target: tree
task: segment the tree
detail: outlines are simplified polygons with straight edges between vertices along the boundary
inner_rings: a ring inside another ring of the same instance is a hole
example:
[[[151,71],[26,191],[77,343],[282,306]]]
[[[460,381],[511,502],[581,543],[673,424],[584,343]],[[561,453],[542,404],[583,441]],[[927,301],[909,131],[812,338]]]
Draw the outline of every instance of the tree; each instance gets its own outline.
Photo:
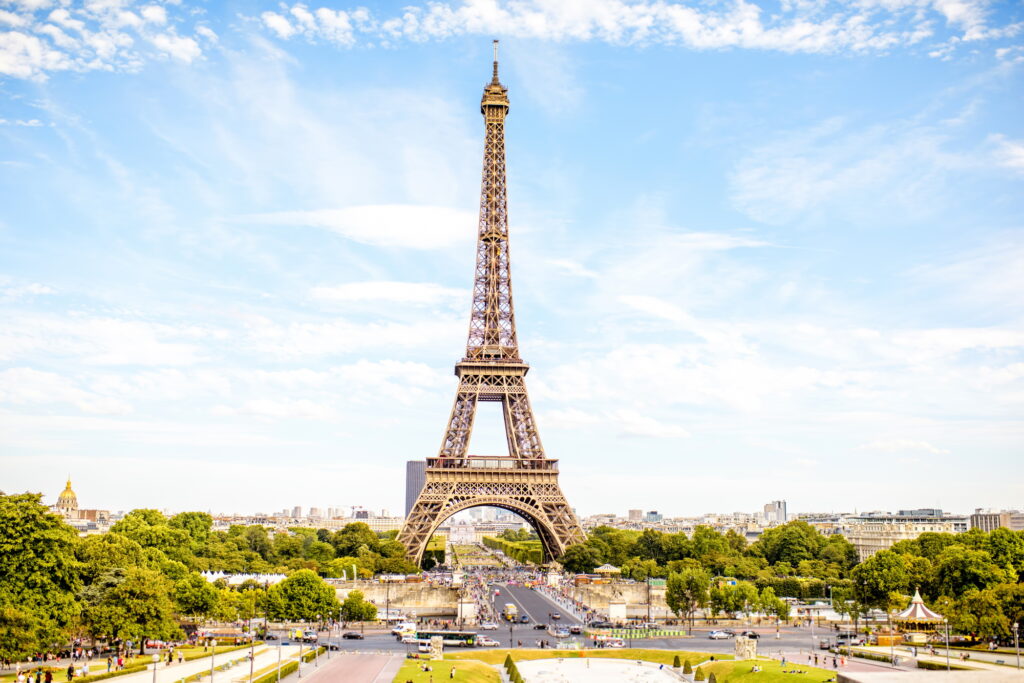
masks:
[[[568,547],[561,557],[558,560],[568,572],[575,573],[590,573],[601,564],[601,558],[594,549],[585,544],[575,544]]]
[[[31,651],[47,651],[63,641],[65,632],[80,609],[77,596],[81,583],[81,566],[74,554],[77,538],[74,530],[41,504],[41,496],[37,494],[4,495],[0,493],[0,595],[0,606],[5,607],[0,617],[0,656],[14,660]]]
[[[983,590],[1001,583],[1010,583],[1010,576],[1008,572],[994,563],[988,552],[969,548],[961,545],[953,545],[946,548],[935,561],[935,572],[934,587],[938,594],[954,597],[963,595],[971,590]]]
[[[284,580],[269,589],[267,597],[267,607],[268,617],[273,620],[312,621],[319,616],[326,618],[337,618],[340,608],[335,591],[311,570],[303,569],[294,572]]]
[[[183,512],[172,517],[169,522],[170,527],[184,530],[188,535],[194,546],[201,546],[205,545],[208,539],[212,528],[213,520],[210,514],[203,512]]]
[[[351,590],[341,606],[341,618],[348,621],[372,621],[376,619],[377,613],[377,607],[364,599],[364,594],[358,590]]]
[[[756,588],[752,583],[745,581],[739,581],[736,586],[737,600],[740,610],[749,618],[751,612],[756,610],[758,602],[758,593]]]
[[[690,619],[692,629],[696,610],[706,605],[708,601],[711,578],[709,573],[702,569],[691,569],[671,573],[668,578],[666,588],[666,601],[670,609],[678,616],[684,616]]]
[[[891,551],[883,550],[873,555],[853,569],[851,574],[854,584],[854,593],[857,600],[866,605],[889,611],[893,601],[893,594],[898,594],[906,591],[908,587],[908,575],[903,556]]]
[[[103,573],[111,569],[143,566],[148,563],[148,559],[141,545],[135,541],[117,532],[109,532],[104,534],[91,535],[80,541],[75,548],[76,557],[82,564],[82,578],[87,583],[91,583]]]
[[[126,569],[113,569],[103,574],[91,585],[83,589],[82,595],[85,606],[82,617],[91,636],[133,641],[140,644],[140,653],[144,653],[145,639],[167,640],[180,637],[181,633],[174,618],[174,608],[170,596],[172,589],[172,583],[156,570],[134,567]]]
[[[218,590],[210,583],[200,575],[192,572],[174,583],[173,597],[179,612],[184,615],[196,617],[208,617],[216,609],[219,596]]]

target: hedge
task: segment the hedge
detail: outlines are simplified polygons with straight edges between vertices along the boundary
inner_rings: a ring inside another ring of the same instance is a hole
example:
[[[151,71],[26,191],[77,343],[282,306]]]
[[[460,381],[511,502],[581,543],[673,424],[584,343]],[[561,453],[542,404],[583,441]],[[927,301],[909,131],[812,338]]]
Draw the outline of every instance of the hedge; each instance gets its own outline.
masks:
[[[760,593],[765,587],[770,587],[778,597],[789,597],[805,599],[822,598],[828,598],[828,588],[844,587],[852,582],[848,580],[836,580],[828,583],[821,579],[810,577],[769,577],[755,579],[754,584]]]
[[[298,661],[291,661],[282,665],[280,669],[280,678],[284,678],[298,670]],[[253,683],[276,683],[278,676],[278,669],[274,668],[273,670],[266,674],[255,679]],[[308,663],[315,657],[317,652],[321,653],[325,652],[325,648],[321,646],[302,655],[302,661]]]
[[[944,662],[940,663],[918,660],[917,665],[918,668],[930,670],[946,670],[947,666]],[[975,670],[970,667],[959,666],[951,663],[948,668],[951,670]]]
[[[544,558],[543,549],[539,540],[513,542],[501,538],[485,536],[482,541],[486,547],[500,551],[509,557],[522,563],[543,564]]]

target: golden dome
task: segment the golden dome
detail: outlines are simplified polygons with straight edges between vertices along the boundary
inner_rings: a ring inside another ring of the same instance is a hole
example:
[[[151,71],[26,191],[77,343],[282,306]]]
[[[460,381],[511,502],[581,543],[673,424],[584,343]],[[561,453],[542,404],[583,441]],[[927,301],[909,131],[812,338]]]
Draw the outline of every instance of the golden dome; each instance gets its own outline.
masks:
[[[69,476],[65,489],[58,497],[56,507],[62,510],[78,510],[78,503],[76,494],[72,489],[70,477]]]

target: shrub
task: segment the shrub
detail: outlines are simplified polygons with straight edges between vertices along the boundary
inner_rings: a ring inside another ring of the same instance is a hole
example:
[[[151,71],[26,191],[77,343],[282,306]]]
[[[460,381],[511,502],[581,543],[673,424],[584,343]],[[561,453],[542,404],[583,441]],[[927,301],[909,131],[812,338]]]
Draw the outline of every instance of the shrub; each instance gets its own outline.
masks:
[[[687,659],[684,664],[683,673],[686,674],[690,674],[693,672],[691,663],[689,659]]]
[[[706,677],[702,668],[698,668],[695,675],[694,680],[697,681],[704,681]]]
[[[298,663],[293,661],[282,666],[280,671],[280,675],[282,679],[298,670]],[[254,683],[276,683],[277,677],[277,669],[255,680]]]
[[[717,683],[717,680],[716,675],[713,671],[709,676],[708,679],[708,683]]]
[[[680,658],[678,654],[677,653],[674,657],[673,664],[673,668],[679,668],[681,665]]]

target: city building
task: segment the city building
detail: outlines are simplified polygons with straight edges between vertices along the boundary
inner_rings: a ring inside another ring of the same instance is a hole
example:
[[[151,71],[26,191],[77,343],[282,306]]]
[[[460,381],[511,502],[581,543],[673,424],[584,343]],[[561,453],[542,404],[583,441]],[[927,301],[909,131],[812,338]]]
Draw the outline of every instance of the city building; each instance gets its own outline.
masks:
[[[323,518],[323,514],[320,508],[316,507],[311,507],[309,511],[309,518],[314,519],[319,519]]]
[[[782,500],[778,500],[765,504],[763,507],[764,520],[768,523],[785,524],[788,518],[787,515],[786,501]]]
[[[916,509],[912,510],[900,510],[895,514],[884,512],[870,512],[848,518],[848,526],[845,536],[855,547],[861,562],[875,553],[892,547],[897,542],[913,539],[926,532],[941,533],[961,533],[967,530],[969,525],[969,518],[965,516],[945,515],[941,509]]]
[[[72,487],[72,483],[69,476],[64,490],[59,494],[56,504],[51,507],[51,511],[63,518],[65,522],[74,527],[82,534],[95,533],[106,530],[111,522],[111,515],[108,510],[90,509],[80,509],[77,497]]]
[[[976,528],[986,532],[992,531],[1001,527],[1014,531],[1024,530],[1024,512],[1017,510],[1007,510],[997,511],[978,508],[970,517],[970,528]]]
[[[633,522],[638,522],[642,521],[643,517],[643,511],[640,509],[632,509],[628,511],[628,521]]]
[[[644,518],[644,521],[651,523],[661,522],[663,520],[663,516],[657,511],[648,511]]]
[[[303,518],[303,508],[300,506],[295,506],[292,510],[291,516],[296,519],[300,519]]]
[[[407,461],[406,466],[405,512],[405,515],[408,516],[425,483],[426,475],[426,460],[416,460],[414,461]]]

